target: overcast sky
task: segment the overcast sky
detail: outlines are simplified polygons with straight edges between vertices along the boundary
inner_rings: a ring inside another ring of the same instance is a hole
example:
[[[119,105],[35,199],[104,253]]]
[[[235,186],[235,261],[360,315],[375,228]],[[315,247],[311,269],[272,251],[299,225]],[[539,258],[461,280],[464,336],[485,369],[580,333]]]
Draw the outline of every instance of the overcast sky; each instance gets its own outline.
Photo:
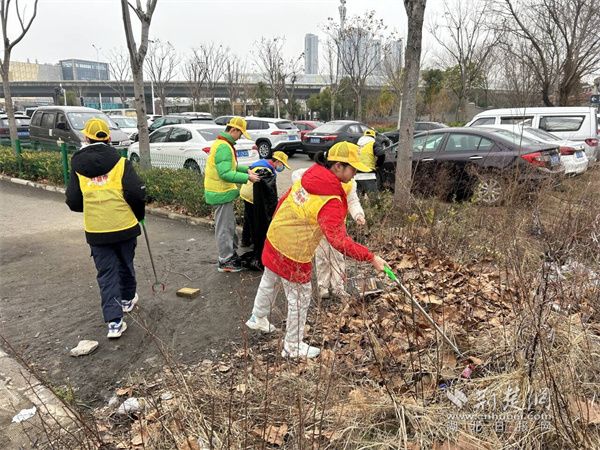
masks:
[[[287,59],[299,55],[304,49],[304,35],[309,32],[323,36],[322,27],[329,17],[339,18],[338,8],[340,0],[159,0],[150,29],[150,38],[171,42],[179,53],[184,54],[203,43],[214,42],[230,47],[236,54],[245,55],[252,59],[253,44],[262,37],[284,36],[286,40],[284,49]],[[126,46],[119,0],[39,0],[38,15],[27,35],[13,50],[12,61],[24,61],[54,63],[61,59],[75,58],[96,60],[96,51],[91,44],[100,48],[100,61],[107,61],[106,54],[111,48]],[[402,35],[406,35],[406,17],[402,0],[347,0],[347,16],[364,13],[369,10],[375,10],[388,26]],[[440,10],[443,0],[429,0],[425,16],[430,23]],[[435,56],[435,45],[432,38],[426,32],[424,47],[429,60]],[[21,0],[19,4],[27,4],[30,9],[33,0]],[[137,20],[132,13],[132,20]]]

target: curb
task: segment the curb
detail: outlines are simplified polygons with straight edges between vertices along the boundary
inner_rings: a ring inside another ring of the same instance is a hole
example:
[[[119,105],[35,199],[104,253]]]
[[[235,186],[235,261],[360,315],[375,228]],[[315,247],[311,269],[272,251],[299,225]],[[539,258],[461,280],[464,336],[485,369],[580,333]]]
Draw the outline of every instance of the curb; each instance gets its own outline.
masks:
[[[173,212],[163,208],[146,206],[146,212],[153,215],[185,223],[196,226],[203,226],[211,228],[214,228],[214,221],[209,218],[189,216],[182,214]],[[8,181],[15,184],[33,187],[34,188],[65,194],[65,188],[57,186],[45,184],[23,179],[11,177],[1,174],[0,175],[0,180]]]

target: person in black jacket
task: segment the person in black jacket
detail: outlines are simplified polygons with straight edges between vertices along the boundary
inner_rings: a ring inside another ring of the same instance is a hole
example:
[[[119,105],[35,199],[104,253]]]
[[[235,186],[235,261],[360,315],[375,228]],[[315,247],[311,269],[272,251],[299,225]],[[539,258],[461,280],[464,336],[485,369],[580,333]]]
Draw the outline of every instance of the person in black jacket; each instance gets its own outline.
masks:
[[[134,258],[137,238],[141,233],[139,222],[145,219],[145,186],[136,173],[130,161],[120,156],[116,149],[110,146],[110,130],[105,120],[94,118],[88,121],[82,131],[89,145],[76,152],[71,159],[71,169],[70,182],[66,191],[66,203],[72,211],[83,212],[85,233],[97,271],[97,279],[101,295],[101,303],[104,320],[108,325],[108,338],[119,338],[127,327],[123,317],[123,312],[131,312],[138,301],[137,286],[134,268]]]

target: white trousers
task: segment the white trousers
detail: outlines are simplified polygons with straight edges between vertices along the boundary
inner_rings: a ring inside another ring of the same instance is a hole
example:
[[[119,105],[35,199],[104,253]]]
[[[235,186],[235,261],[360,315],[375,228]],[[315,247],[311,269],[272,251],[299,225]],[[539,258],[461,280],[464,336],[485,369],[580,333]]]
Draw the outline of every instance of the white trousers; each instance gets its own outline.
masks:
[[[319,294],[325,294],[330,288],[334,294],[344,291],[345,271],[345,263],[344,256],[332,247],[324,237],[318,245],[315,257],[315,263],[317,274],[317,282],[319,290]]]
[[[304,333],[304,328],[311,299],[311,282],[302,284],[291,282],[281,277],[265,267],[263,275],[254,301],[253,314],[257,317],[269,317],[277,292],[275,288],[278,280],[281,280],[288,305],[286,334],[285,341],[288,344],[297,344],[303,341]]]

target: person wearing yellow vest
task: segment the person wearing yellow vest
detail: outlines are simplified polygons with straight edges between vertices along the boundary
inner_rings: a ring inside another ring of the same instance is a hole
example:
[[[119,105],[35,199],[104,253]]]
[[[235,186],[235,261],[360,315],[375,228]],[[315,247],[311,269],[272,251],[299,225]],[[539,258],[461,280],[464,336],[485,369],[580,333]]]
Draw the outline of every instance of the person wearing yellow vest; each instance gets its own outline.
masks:
[[[207,204],[214,206],[215,228],[215,234],[218,252],[218,272],[238,272],[242,270],[241,262],[237,252],[237,241],[235,216],[233,202],[239,195],[239,187],[249,181],[253,183],[259,180],[258,175],[250,170],[247,166],[238,165],[235,147],[235,143],[242,135],[250,139],[246,131],[246,122],[243,118],[235,116],[230,119],[225,129],[212,144],[206,164],[204,178],[204,194]]]
[[[246,325],[252,329],[270,333],[276,329],[268,319],[276,295],[275,284],[281,280],[288,304],[287,321],[282,356],[295,358],[300,357],[314,358],[320,354],[320,349],[303,342],[305,324],[312,292],[311,283],[312,260],[323,236],[332,246],[343,254],[359,261],[370,261],[378,272],[384,269],[385,261],[372,253],[365,247],[355,242],[348,236],[345,225],[347,210],[347,195],[341,183],[349,183],[358,170],[366,169],[359,159],[357,145],[347,142],[339,142],[330,148],[326,155],[318,153],[316,161],[281,199],[268,231],[262,258],[265,269],[255,299],[252,314]]]
[[[141,233],[139,222],[145,219],[145,186],[136,173],[131,162],[120,156],[116,149],[110,146],[110,130],[108,125],[103,119],[93,118],[87,121],[82,132],[88,144],[74,154],[71,160],[71,170],[70,181],[66,191],[66,203],[72,211],[83,212],[83,217],[86,240],[90,247],[97,271],[97,279],[101,296],[101,303],[104,321],[108,324],[108,338],[119,338],[128,326],[123,319],[123,313],[131,312],[138,301],[137,286],[134,267],[134,260],[137,238]]]
[[[247,182],[240,190],[240,196],[244,202],[244,219],[242,235],[242,247],[252,247],[252,251],[241,256],[244,266],[254,270],[263,270],[261,259],[262,251],[266,234],[278,201],[278,196],[276,180],[277,174],[286,168],[290,169],[288,162],[288,157],[283,151],[275,151],[270,159],[261,159],[253,163],[249,167],[251,171],[257,173],[262,180],[256,183]]]
[[[323,238],[320,242],[315,255],[315,266],[319,297],[323,299],[329,298],[330,293],[339,298],[347,296],[344,285],[345,279],[345,263],[344,256],[330,245],[327,239]],[[352,179],[350,182],[342,184],[347,196],[348,212],[357,225],[362,226],[366,225],[365,214],[358,195],[356,181]],[[292,177],[292,182],[298,181],[306,171],[308,169],[298,169],[293,172]]]

